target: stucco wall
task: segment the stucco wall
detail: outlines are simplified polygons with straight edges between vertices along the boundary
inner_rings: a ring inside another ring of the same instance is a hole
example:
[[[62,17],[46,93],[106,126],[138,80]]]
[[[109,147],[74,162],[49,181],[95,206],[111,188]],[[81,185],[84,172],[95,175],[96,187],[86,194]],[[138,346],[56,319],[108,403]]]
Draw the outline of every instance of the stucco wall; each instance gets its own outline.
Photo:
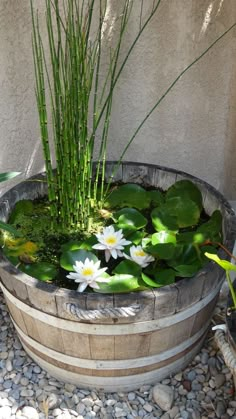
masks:
[[[124,159],[155,163],[184,170],[200,177],[217,187],[230,199],[236,199],[236,108],[236,27],[225,37],[199,62],[180,79],[174,88],[148,120],[126,155]],[[236,21],[236,0],[162,0],[158,12],[143,35],[129,61],[117,86],[110,133],[111,145],[109,152],[109,158],[118,158],[126,142],[143,117],[183,69],[199,55],[222,33]],[[33,63],[31,51],[31,22],[29,0],[1,0],[0,7],[0,171],[19,170],[28,176],[43,169],[43,165],[34,92],[34,82]],[[126,46],[133,38],[134,30],[137,26],[140,0],[135,0],[134,14],[126,36]],[[33,0],[43,15],[44,0]],[[150,8],[154,0],[144,0],[145,7]],[[112,0],[111,11],[114,4],[118,0]]]

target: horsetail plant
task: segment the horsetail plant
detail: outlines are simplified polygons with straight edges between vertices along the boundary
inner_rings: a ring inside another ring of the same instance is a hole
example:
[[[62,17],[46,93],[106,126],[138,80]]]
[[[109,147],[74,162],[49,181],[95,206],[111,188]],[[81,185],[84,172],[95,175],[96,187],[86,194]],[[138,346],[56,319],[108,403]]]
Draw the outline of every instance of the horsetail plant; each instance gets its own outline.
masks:
[[[103,41],[105,22],[108,10],[108,0],[65,0],[62,7],[58,0],[45,0],[47,30],[49,50],[48,58],[42,41],[38,14],[33,10],[33,4],[31,0],[31,5],[33,28],[33,49],[36,83],[36,94],[48,187],[48,194],[53,230],[59,225],[61,229],[67,231],[78,228],[85,231],[89,231],[94,211],[100,207],[104,199],[105,167],[108,137],[114,89],[125,64],[144,28],[159,6],[161,0],[154,1],[152,9],[147,19],[139,29],[135,39],[123,61],[119,64],[120,51],[134,2],[133,0],[124,0],[117,23],[118,29],[118,39],[116,44],[110,51],[110,58],[106,76],[101,78],[100,70],[101,62],[106,46]],[[98,136],[98,129],[101,134],[99,155],[93,183],[92,176],[95,143]],[[99,24],[94,34],[93,20],[96,8],[99,16]],[[52,122],[53,138],[53,148],[50,144],[48,121]],[[56,160],[56,168],[53,172],[53,160]],[[48,87],[49,99],[46,94]]]
[[[169,93],[181,77],[211,49],[214,45],[234,27],[236,23],[224,32],[180,73],[141,121],[126,145],[105,187],[105,168],[113,97],[116,86],[129,57],[143,32],[158,9],[162,0],[150,0],[151,9],[147,17],[143,18],[143,0],[140,1],[140,11],[139,28],[135,37],[123,59],[119,56],[133,6],[138,4],[133,0],[122,0],[115,4],[121,10],[115,23],[118,34],[116,44],[109,48],[106,41],[106,27],[109,15],[110,0],[45,0],[49,55],[43,43],[38,14],[33,7],[33,0],[31,0],[33,34],[32,38],[36,84],[36,94],[48,187],[48,195],[53,230],[59,228],[63,231],[79,230],[89,232],[97,211],[102,208],[115,172],[127,150],[146,121]],[[93,174],[93,167],[95,152],[98,148],[98,160]],[[104,59],[107,55],[109,49],[109,63],[104,73]],[[53,141],[51,145],[51,125]],[[52,169],[55,161],[55,170]]]

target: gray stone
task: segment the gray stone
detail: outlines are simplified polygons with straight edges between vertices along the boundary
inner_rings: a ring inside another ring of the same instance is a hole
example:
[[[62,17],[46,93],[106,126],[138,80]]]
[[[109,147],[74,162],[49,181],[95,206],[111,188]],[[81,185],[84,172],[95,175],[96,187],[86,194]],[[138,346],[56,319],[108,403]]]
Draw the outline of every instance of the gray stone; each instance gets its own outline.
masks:
[[[226,409],[225,402],[221,400],[219,400],[216,404],[216,414],[217,418],[221,418],[226,412]]]
[[[217,389],[224,385],[224,384],[226,380],[226,379],[225,375],[220,373],[221,374],[217,374],[215,377],[215,386]]]
[[[174,401],[174,392],[171,387],[161,384],[156,384],[153,389],[153,398],[155,402],[163,411],[167,411],[171,409]]]
[[[188,380],[193,381],[196,377],[196,372],[193,370],[192,370],[188,372],[187,377]]]
[[[21,396],[24,397],[32,397],[34,395],[34,391],[29,389],[22,389],[20,393]]]
[[[22,414],[27,418],[30,419],[39,419],[39,415],[36,409],[30,406],[24,406],[22,410]]]
[[[53,409],[57,408],[60,404],[62,400],[57,394],[52,393],[47,397],[47,401],[46,399],[49,409]]]
[[[11,415],[11,407],[7,406],[2,406],[4,407],[0,407],[0,418],[3,419],[10,419]]]

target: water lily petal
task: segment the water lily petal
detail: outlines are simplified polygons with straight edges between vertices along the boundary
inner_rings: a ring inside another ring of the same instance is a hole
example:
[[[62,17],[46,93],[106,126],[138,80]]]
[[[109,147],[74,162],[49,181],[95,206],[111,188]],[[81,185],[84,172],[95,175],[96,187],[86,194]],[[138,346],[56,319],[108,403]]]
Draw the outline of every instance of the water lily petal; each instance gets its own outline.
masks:
[[[77,290],[78,292],[82,292],[86,289],[88,284],[86,282],[82,282],[79,286]]]

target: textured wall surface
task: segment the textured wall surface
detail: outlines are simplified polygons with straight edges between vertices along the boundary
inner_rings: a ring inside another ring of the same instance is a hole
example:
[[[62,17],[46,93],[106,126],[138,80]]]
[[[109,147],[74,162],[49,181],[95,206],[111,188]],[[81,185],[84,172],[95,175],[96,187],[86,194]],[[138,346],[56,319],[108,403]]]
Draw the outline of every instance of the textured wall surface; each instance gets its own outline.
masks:
[[[236,199],[236,108],[236,27],[181,78],[156,111],[152,114],[126,154],[125,159],[155,163],[184,170],[200,177],[217,187],[230,199]],[[109,157],[117,158],[138,124],[183,69],[205,50],[215,39],[236,21],[236,0],[162,0],[158,12],[145,32],[127,64],[117,86],[111,123]],[[0,171],[21,170],[26,177],[44,168],[43,164],[34,92],[34,77],[31,47],[31,22],[29,0],[1,0],[0,7]],[[140,0],[135,0],[134,12],[126,37],[126,47],[132,40],[139,20]],[[43,16],[44,0],[34,0],[35,5]],[[110,0],[110,14],[114,16],[116,0]],[[145,0],[145,14],[152,5],[153,0]]]

